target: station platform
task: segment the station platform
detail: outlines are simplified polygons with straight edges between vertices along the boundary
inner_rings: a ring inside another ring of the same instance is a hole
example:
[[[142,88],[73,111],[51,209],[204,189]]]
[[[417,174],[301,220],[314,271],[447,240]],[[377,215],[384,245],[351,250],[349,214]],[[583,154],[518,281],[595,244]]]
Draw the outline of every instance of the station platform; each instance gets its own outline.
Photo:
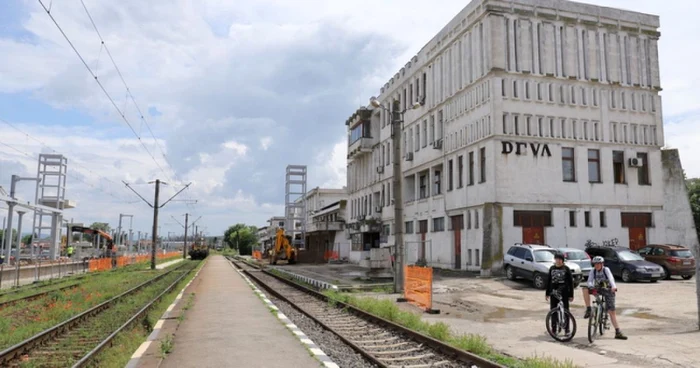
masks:
[[[186,312],[184,320],[174,333],[173,348],[159,366],[163,368],[210,367],[256,367],[275,368],[289,367],[302,368],[323,366],[321,362],[313,357],[305,345],[273,315],[265,304],[223,256],[210,256],[191,286],[195,297],[193,306]]]

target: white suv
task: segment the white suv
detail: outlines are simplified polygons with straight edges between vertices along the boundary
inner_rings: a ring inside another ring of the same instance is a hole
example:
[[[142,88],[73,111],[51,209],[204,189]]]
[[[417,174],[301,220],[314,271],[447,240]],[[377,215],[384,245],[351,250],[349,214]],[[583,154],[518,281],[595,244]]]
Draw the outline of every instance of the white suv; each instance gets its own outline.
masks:
[[[504,267],[506,275],[509,280],[514,280],[519,277],[532,280],[535,287],[539,289],[545,289],[547,286],[547,281],[549,269],[554,263],[554,256],[556,250],[546,245],[526,244],[516,243],[509,249],[504,257]],[[580,266],[571,262],[565,262],[572,273],[575,288],[582,282],[582,272]]]

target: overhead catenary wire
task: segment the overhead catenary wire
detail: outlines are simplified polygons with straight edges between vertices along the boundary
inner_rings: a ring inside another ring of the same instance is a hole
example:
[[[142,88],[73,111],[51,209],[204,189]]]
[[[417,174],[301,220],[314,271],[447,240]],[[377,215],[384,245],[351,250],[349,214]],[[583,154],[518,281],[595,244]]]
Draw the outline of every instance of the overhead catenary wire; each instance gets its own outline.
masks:
[[[117,104],[88,63],[78,50],[60,25],[51,13],[51,6],[47,7],[41,0],[37,0],[65,39],[103,92],[109,100],[111,104],[125,123],[136,137],[141,145],[168,180],[170,180],[168,173],[164,169],[144,142],[141,136],[137,133],[129,119],[121,108]],[[101,41],[101,45],[109,55],[116,69],[116,64],[101,36],[90,15],[93,25],[99,36]],[[118,71],[120,77],[127,88],[127,92],[135,102],[133,96],[120,71]],[[161,149],[158,143],[156,138],[154,144]],[[142,114],[141,115],[142,120],[147,124]],[[149,125],[149,130],[152,132]],[[85,7],[86,13],[87,8]]]
[[[126,91],[126,94],[133,103],[140,118],[145,125],[154,140],[154,142],[164,160],[177,179],[177,173],[168,159],[165,153],[140,107],[132,93],[131,89],[128,85],[110,50],[97,26],[84,1],[85,0],[81,0],[81,3],[91,23],[101,42],[101,50],[103,47],[113,65]],[[172,179],[168,177],[167,173],[163,172],[168,180],[172,182]]]

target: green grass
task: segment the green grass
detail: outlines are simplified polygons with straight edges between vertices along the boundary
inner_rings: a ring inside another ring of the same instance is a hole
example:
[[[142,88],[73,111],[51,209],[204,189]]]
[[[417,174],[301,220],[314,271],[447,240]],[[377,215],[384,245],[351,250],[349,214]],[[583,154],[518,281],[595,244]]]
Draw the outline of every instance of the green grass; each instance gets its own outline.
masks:
[[[114,270],[96,273],[84,278],[78,287],[62,291],[53,291],[42,297],[31,301],[21,301],[0,310],[0,350],[7,348],[105,301],[141,283],[179,265],[174,265],[163,270],[152,271],[144,270],[137,264]]]
[[[347,304],[387,320],[391,321],[409,329],[419,332],[455,347],[472,353],[505,366],[515,368],[577,368],[570,359],[563,362],[547,356],[533,356],[523,360],[511,357],[498,352],[490,345],[484,336],[473,334],[458,334],[451,330],[448,325],[442,322],[432,323],[423,321],[420,314],[401,310],[396,304],[389,300],[366,297],[357,297],[350,294],[330,290],[323,293],[329,297],[329,304],[336,306],[338,301]]]
[[[195,274],[204,266],[205,262],[201,261],[191,273],[178,283],[174,289],[153,306],[146,316],[141,322],[129,327],[116,336],[109,348],[104,350],[96,356],[92,366],[103,368],[121,368],[127,365],[133,352],[148,338],[149,334],[153,331],[153,327],[169,306],[175,299],[177,295],[188,282],[193,279]],[[183,307],[183,311],[178,318],[180,322],[184,319],[185,311],[192,308],[194,301],[194,293],[183,294],[183,299],[187,298],[187,304]],[[161,345],[161,354],[163,346],[167,348],[168,353],[173,351],[176,347],[173,340],[172,346]]]

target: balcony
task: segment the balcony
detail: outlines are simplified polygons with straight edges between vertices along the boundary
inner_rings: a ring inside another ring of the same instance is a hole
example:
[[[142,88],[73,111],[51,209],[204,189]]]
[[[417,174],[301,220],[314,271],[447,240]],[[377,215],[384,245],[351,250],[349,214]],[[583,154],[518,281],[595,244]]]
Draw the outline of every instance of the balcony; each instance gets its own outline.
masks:
[[[349,145],[348,150],[348,154],[347,158],[352,159],[372,152],[372,147],[374,144],[373,138],[363,137],[358,139]]]
[[[340,221],[324,221],[320,222],[313,222],[307,225],[306,233],[309,233],[325,231],[340,231],[344,230],[344,222]]]

